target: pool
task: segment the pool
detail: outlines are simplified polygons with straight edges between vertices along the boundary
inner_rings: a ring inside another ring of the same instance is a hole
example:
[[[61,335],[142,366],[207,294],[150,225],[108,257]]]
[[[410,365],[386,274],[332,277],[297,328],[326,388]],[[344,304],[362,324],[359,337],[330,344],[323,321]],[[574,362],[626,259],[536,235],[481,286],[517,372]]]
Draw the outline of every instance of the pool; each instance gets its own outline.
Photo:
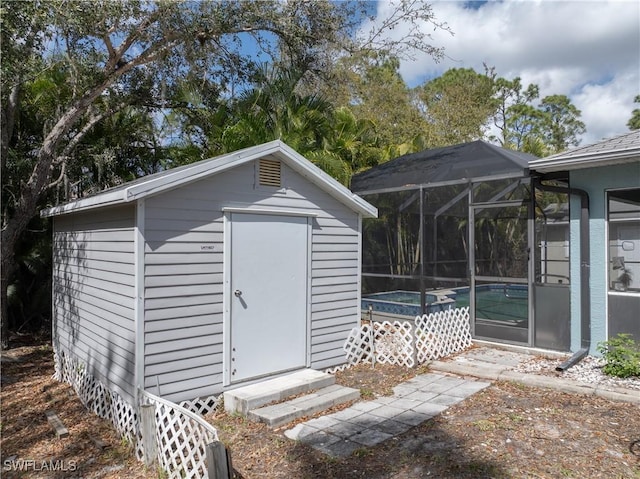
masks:
[[[476,287],[476,319],[491,320],[518,326],[526,326],[528,319],[528,285],[518,285],[490,284]],[[420,293],[413,291],[391,291],[362,296],[361,305],[363,311],[371,310],[375,312],[414,317],[421,314],[420,307]],[[426,295],[426,308],[427,314],[438,311],[469,306],[469,286],[447,290],[429,291]]]
[[[373,311],[375,312],[414,317],[422,314],[420,306],[420,292],[410,291],[399,290],[370,294],[362,297],[361,302],[361,307],[364,312]],[[431,292],[425,295],[427,313],[432,313],[437,311],[441,311],[454,308],[455,301],[443,294],[434,294]]]

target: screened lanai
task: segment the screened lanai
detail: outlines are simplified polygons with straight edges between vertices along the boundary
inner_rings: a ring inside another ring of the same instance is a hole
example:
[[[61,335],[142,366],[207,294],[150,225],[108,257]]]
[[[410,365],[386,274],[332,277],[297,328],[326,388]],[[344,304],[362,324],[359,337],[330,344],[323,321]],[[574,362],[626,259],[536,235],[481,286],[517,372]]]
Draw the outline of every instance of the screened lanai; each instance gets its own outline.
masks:
[[[352,177],[351,190],[378,208],[380,217],[363,222],[362,303],[363,317],[375,320],[394,319],[410,319],[417,315],[451,308],[469,306],[472,334],[477,338],[567,351],[569,347],[569,284],[567,195],[539,191],[533,188],[527,163],[536,157],[479,141],[404,155]]]

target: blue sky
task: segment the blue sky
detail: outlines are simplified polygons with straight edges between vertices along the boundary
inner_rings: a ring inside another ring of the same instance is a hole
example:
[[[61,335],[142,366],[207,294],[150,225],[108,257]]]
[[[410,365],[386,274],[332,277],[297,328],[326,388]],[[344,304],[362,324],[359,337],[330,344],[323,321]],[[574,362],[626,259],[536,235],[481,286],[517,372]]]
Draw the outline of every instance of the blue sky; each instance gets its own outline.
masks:
[[[402,61],[401,73],[408,84],[414,86],[439,75],[450,68],[473,68],[480,73],[484,71],[483,63],[495,67],[497,75],[510,79],[520,75],[524,84],[535,83],[540,86],[541,97],[553,94],[566,94],[582,112],[582,119],[588,127],[581,144],[587,144],[628,131],[626,124],[634,108],[640,107],[632,101],[640,92],[640,2],[635,0],[601,1],[568,1],[536,0],[474,2],[438,0],[431,2],[437,19],[448,24],[454,34],[434,30],[430,24],[424,30],[432,35],[434,46],[444,46],[446,57],[437,64],[429,56],[418,56],[415,61]],[[380,1],[377,14],[379,20],[391,11],[391,1]],[[390,34],[401,36],[403,31],[400,27]]]

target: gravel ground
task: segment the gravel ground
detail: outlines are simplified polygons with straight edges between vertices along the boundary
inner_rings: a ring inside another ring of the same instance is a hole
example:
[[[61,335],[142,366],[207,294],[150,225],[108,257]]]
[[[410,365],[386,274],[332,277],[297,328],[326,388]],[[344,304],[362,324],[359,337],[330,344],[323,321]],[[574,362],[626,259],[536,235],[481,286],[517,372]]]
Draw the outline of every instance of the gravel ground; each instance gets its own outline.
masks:
[[[600,385],[612,387],[620,387],[640,391],[640,377],[624,378],[618,378],[605,375],[601,370],[605,363],[603,359],[591,356],[588,356],[572,367],[562,372],[555,371],[555,368],[565,360],[550,359],[539,357],[533,357],[524,361],[514,368],[515,371],[532,373],[549,376],[562,377],[567,379],[594,385]]]

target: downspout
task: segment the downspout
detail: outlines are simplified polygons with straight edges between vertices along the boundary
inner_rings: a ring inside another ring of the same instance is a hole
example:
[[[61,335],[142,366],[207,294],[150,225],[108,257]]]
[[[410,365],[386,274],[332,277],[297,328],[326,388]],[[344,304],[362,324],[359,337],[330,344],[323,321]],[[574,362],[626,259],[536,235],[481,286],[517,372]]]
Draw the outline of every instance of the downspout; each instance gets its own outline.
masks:
[[[544,191],[580,196],[581,202],[580,227],[580,233],[579,237],[580,245],[580,287],[581,337],[581,348],[563,363],[556,367],[556,371],[562,372],[573,366],[583,359],[589,353],[591,342],[591,319],[590,296],[590,251],[589,208],[589,197],[587,192],[576,188],[545,185],[541,183],[541,178],[534,178],[534,182],[536,187]]]

